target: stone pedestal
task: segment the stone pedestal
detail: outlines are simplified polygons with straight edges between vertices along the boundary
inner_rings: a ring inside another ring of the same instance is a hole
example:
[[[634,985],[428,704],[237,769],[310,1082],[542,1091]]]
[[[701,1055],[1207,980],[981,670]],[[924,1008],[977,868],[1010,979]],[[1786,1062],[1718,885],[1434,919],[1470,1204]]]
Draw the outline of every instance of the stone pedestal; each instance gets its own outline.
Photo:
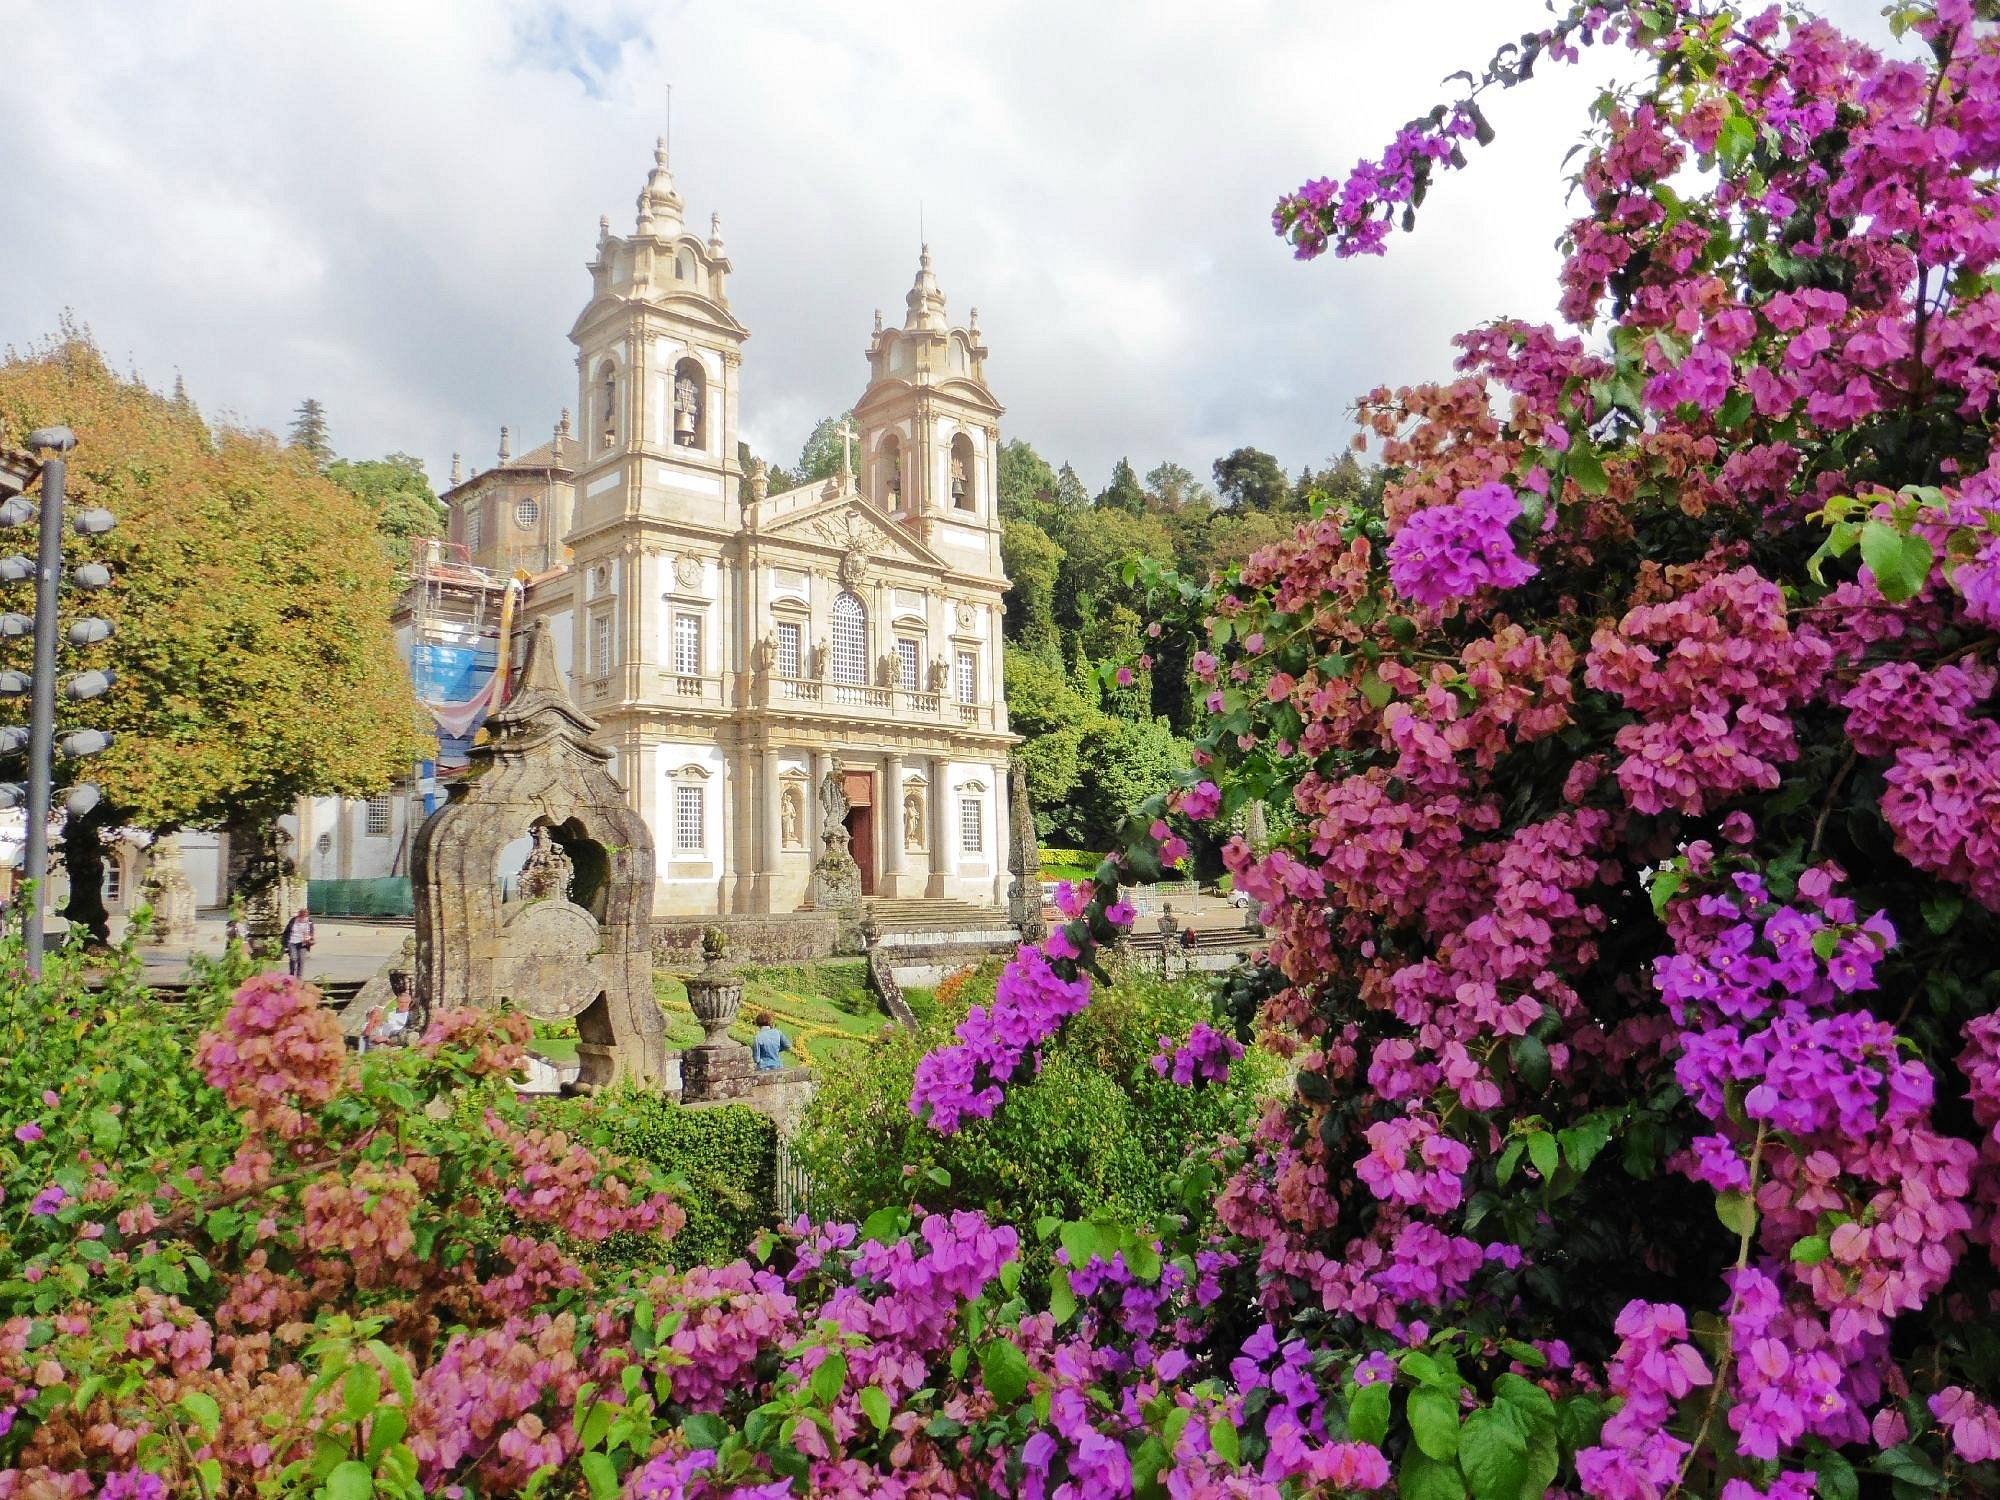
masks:
[[[683,1101],[692,1102],[743,1098],[755,1087],[756,1077],[750,1047],[726,1039],[702,1043],[682,1054]]]
[[[167,835],[155,840],[150,852],[145,887],[154,918],[151,941],[155,945],[183,947],[192,945],[196,938],[196,894],[182,867],[180,846],[175,836]]]

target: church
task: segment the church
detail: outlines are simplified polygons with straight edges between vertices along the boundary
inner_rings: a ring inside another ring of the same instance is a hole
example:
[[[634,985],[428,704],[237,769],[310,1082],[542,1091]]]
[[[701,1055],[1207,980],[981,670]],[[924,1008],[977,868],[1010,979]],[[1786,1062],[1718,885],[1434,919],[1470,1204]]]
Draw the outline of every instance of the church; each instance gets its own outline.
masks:
[[[615,757],[612,769],[654,836],[657,916],[792,912],[806,903],[825,818],[842,818],[865,896],[1003,907],[1008,899],[1008,720],[1002,685],[1003,566],[995,490],[1001,408],[987,385],[978,316],[954,323],[925,246],[899,327],[877,316],[866,350],[868,372],[834,477],[772,494],[761,462],[744,471],[737,442],[746,328],[730,310],[730,262],[716,217],[705,236],[690,230],[661,141],[628,237],[600,221],[588,298],[569,335],[576,351],[578,422],[565,411],[549,442],[514,456],[503,433],[499,464],[447,488],[452,550],[474,575],[502,582],[515,639],[546,619],[573,698]],[[339,835],[340,875],[364,873],[346,846],[354,820],[343,807],[300,827],[309,876],[331,875]],[[380,827],[385,851],[422,813],[408,798]],[[845,794],[846,811],[820,794],[830,774]]]

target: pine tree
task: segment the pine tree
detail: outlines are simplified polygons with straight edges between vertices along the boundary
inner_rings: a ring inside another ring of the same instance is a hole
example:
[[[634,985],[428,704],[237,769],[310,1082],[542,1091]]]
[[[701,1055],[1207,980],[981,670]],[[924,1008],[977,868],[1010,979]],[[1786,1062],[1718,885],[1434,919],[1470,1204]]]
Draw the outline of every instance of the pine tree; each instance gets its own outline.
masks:
[[[305,398],[297,408],[290,431],[290,443],[310,455],[316,468],[324,470],[333,458],[324,409],[320,402],[313,398]]]

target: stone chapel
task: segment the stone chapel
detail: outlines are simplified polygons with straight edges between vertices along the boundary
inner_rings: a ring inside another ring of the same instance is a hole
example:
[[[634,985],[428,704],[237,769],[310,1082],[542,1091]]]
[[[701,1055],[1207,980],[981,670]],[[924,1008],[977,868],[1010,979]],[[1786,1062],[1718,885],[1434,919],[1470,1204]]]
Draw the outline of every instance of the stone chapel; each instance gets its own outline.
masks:
[[[1013,743],[1002,688],[1003,565],[995,480],[1002,408],[988,388],[978,315],[954,324],[925,246],[900,327],[876,321],[840,475],[771,494],[761,464],[746,475],[737,457],[744,324],[732,313],[719,215],[705,237],[689,230],[662,141],[627,237],[601,219],[588,300],[569,334],[576,349],[578,423],[566,412],[551,441],[501,463],[446,490],[452,536],[475,566],[525,577],[517,630],[547,621],[576,706],[596,722],[616,776],[652,833],[656,854],[656,916],[791,912],[805,903],[825,817],[844,821],[865,896],[1003,906],[1008,898],[1008,752]],[[831,774],[847,803],[821,795]]]

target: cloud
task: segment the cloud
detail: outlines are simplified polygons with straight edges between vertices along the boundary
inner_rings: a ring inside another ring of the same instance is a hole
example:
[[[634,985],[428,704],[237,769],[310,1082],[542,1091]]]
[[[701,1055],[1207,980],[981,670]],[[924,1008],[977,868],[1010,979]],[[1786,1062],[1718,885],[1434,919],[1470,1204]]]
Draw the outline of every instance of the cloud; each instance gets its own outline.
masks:
[[[506,423],[521,448],[577,400],[569,326],[583,303],[599,213],[626,231],[672,91],[674,169],[693,224],[719,210],[733,263],[733,306],[754,333],[744,361],[743,433],[762,454],[789,460],[816,419],[859,395],[873,308],[899,319],[923,220],[954,317],[978,305],[1006,428],[1101,485],[1114,459],[1179,461],[1201,475],[1221,452],[1254,443],[1295,469],[1343,446],[1351,400],[1374,385],[1444,372],[1452,333],[1501,312],[1548,316],[1564,202],[1561,162],[1596,87],[1630,65],[1615,56],[1551,74],[1493,104],[1500,141],[1431,197],[1422,224],[1381,262],[1296,264],[1268,229],[1270,203],[1304,177],[1340,172],[1441,95],[1440,79],[1544,16],[1533,0],[1433,0],[1395,5],[1107,0],[960,6],[865,0],[837,7],[763,0],[704,5],[498,0],[265,4],[0,0],[0,26],[62,38],[53,78],[0,91],[0,179],[12,184],[0,337],[27,343],[73,308],[111,353],[164,387],[178,369],[206,410],[282,430],[299,399],[319,397],[343,453],[416,452],[440,480],[454,450],[483,467]],[[1867,0],[1827,7],[1845,25],[1869,22]]]

